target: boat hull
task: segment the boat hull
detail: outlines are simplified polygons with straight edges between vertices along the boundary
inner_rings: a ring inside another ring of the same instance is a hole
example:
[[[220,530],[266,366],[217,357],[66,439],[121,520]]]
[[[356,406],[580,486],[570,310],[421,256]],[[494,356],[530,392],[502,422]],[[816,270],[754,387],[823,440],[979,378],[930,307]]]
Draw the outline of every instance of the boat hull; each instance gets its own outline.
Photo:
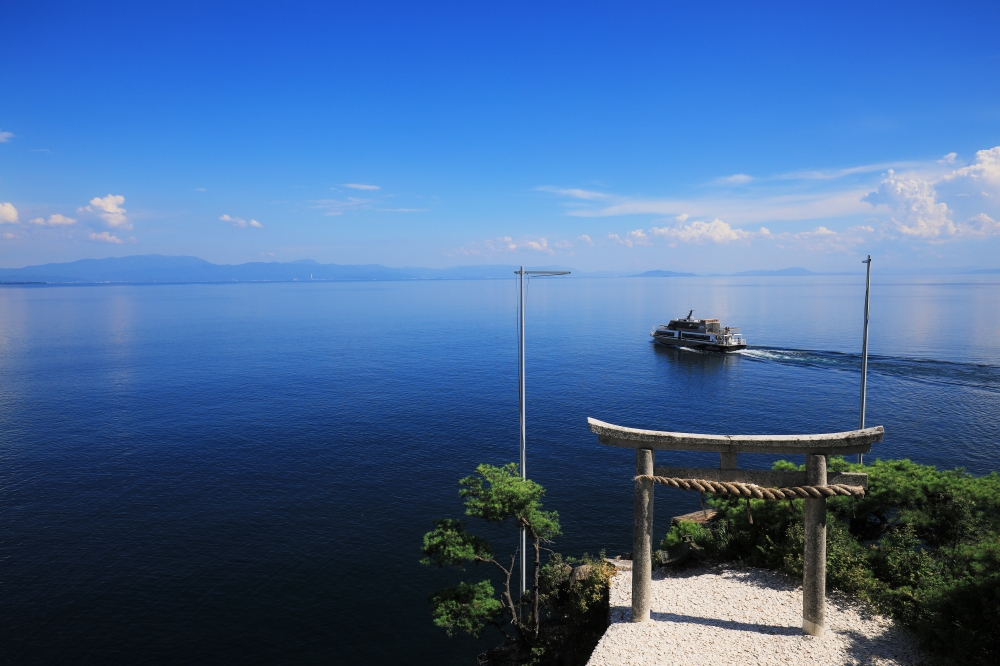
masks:
[[[725,353],[731,353],[741,351],[747,348],[747,344],[720,345],[718,344],[688,339],[680,339],[657,336],[653,336],[653,341],[659,345],[669,347],[684,347],[692,349]]]

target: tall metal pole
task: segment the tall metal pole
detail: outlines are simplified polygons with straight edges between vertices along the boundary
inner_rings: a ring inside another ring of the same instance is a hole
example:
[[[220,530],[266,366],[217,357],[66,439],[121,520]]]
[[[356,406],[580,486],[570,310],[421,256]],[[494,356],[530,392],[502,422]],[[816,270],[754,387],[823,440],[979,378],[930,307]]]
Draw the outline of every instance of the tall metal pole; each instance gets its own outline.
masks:
[[[522,479],[527,479],[526,472],[526,405],[525,382],[525,342],[526,280],[531,276],[539,277],[565,275],[570,271],[526,271],[522,265],[515,273],[518,277],[519,298],[518,303],[518,336],[519,358],[519,407],[520,429],[520,459],[519,464]],[[521,526],[520,531],[521,574],[521,588],[522,594],[528,590],[527,577],[526,531]]]
[[[525,382],[525,269],[521,265],[519,273],[519,408],[520,431],[519,464],[522,479],[526,479],[526,407]],[[522,593],[527,590],[527,571],[526,532],[523,525],[520,529],[521,589]]]
[[[866,381],[868,358],[869,305],[870,285],[871,263],[871,257],[869,254],[866,260],[862,260],[867,266],[866,287],[866,291],[864,311],[864,324],[862,358],[861,387],[860,406],[860,420],[859,429],[864,429],[865,425],[866,399]],[[858,463],[863,465],[863,453],[858,453]]]

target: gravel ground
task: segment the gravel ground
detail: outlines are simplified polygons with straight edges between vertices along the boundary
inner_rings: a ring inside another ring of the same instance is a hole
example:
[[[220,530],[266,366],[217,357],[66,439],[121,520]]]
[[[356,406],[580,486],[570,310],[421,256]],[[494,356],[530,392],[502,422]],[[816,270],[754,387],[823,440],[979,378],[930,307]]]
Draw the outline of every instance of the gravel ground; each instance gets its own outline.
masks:
[[[806,637],[801,630],[802,588],[782,573],[767,570],[718,565],[682,571],[657,570],[653,574],[651,623],[631,623],[631,571],[621,566],[612,581],[610,594],[611,624],[588,662],[589,666],[720,663],[729,665],[756,664],[823,664],[907,665],[924,663],[925,657],[917,648],[913,636],[889,619],[872,614],[840,593],[828,594],[826,610],[826,632],[823,638]]]

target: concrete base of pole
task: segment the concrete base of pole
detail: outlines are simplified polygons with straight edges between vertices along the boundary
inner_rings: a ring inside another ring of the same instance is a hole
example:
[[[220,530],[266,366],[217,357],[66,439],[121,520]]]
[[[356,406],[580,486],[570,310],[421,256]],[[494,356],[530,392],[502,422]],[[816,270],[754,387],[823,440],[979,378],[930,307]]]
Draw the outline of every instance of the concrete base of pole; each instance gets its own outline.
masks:
[[[826,545],[826,498],[809,498],[804,500],[804,554],[803,601],[803,632],[809,635],[822,636],[824,632]],[[825,455],[806,455],[806,480],[808,485],[827,485],[827,461]]]
[[[632,622],[645,622],[650,621],[652,559],[654,485],[651,480],[635,481],[634,499],[633,555],[632,578]],[[636,449],[636,475],[653,475],[654,453],[652,449]]]

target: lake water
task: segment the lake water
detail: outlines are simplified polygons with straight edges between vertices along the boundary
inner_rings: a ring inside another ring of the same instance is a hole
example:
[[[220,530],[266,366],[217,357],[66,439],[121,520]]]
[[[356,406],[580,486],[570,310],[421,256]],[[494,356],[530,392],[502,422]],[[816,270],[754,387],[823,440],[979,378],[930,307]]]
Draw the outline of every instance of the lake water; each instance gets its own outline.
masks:
[[[456,482],[481,462],[501,464],[517,458],[516,287],[512,281],[289,283],[0,288],[0,652],[5,663],[146,664],[207,663],[468,664],[492,640],[448,639],[430,621],[426,595],[458,576],[418,565],[420,539],[435,517],[461,516]],[[554,547],[565,554],[631,549],[632,452],[600,446],[585,424],[587,415],[628,426],[696,432],[779,433],[843,431],[857,427],[863,276],[795,278],[553,279],[532,281],[529,290],[527,333],[528,473],[548,489],[547,507],[560,511],[564,534]],[[886,439],[869,454],[989,473],[1000,442],[1000,277],[882,277],[873,278],[868,425],[885,425]],[[647,331],[690,310],[742,328],[753,349],[728,356],[655,348]],[[697,494],[657,489],[656,534],[660,539],[672,515],[698,508]],[[714,465],[718,456],[660,453],[657,461]],[[512,532],[491,531],[498,552],[516,546]],[[740,465],[768,467],[772,457],[743,457]]]

